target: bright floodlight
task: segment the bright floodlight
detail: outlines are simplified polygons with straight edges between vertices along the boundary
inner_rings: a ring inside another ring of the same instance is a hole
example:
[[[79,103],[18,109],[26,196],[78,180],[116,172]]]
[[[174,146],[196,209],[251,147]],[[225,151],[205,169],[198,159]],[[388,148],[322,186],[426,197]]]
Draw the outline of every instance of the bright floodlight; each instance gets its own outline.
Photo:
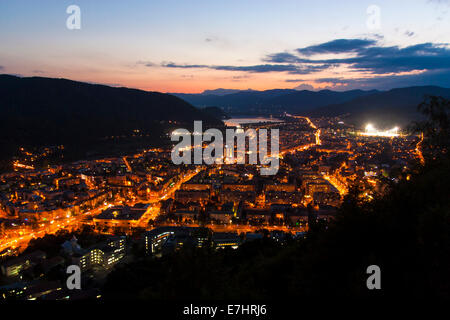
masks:
[[[395,137],[399,136],[398,131],[401,130],[397,126],[391,129],[384,131],[380,131],[376,129],[371,123],[367,124],[365,128],[365,132],[361,132],[359,133],[360,135],[369,136],[388,137]]]
[[[369,124],[366,125],[365,129],[367,132],[374,131],[375,131],[375,129],[373,125],[369,123]]]

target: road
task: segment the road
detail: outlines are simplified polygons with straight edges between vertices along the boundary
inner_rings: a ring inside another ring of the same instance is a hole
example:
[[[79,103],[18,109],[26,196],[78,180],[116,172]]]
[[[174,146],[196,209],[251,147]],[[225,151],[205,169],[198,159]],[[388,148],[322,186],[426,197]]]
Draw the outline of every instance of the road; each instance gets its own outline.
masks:
[[[155,220],[159,214],[160,210],[160,201],[170,198],[172,194],[181,187],[182,184],[188,181],[193,177],[203,170],[203,168],[198,167],[194,170],[191,170],[185,173],[180,180],[167,190],[164,190],[162,195],[157,199],[149,201],[144,201],[144,203],[148,203],[152,205],[150,209],[144,214],[139,223],[139,227],[147,227],[149,220]]]
[[[32,239],[44,237],[47,234],[54,234],[60,230],[66,229],[67,230],[75,230],[79,228],[82,224],[82,220],[86,215],[90,215],[94,216],[98,214],[107,208],[116,204],[108,204],[97,208],[78,215],[67,218],[67,217],[62,218],[43,223],[40,223],[38,228],[32,231],[27,233],[25,231],[21,233],[26,233],[20,236],[11,238],[4,238],[0,240],[0,252],[4,250],[9,248],[14,249],[18,248],[19,252],[24,250]]]
[[[290,116],[297,119],[302,119],[306,120],[308,124],[311,128],[315,130],[314,137],[315,135],[315,142],[313,143],[298,146],[284,150],[280,152],[280,155],[284,155],[288,153],[294,153],[300,151],[304,151],[312,147],[316,146],[321,145],[321,141],[320,137],[321,133],[321,129],[317,128],[317,126],[312,122],[310,118],[303,116]]]
[[[421,133],[420,138],[417,144],[416,145],[415,151],[418,157],[421,164],[422,165],[426,164],[425,163],[425,160],[422,153],[421,149],[421,145],[423,141],[424,137],[423,133]]]
[[[121,203],[110,203],[72,217],[66,217],[48,222],[44,223],[40,223],[38,228],[30,232],[29,230],[22,230],[22,235],[14,237],[5,237],[0,240],[0,252],[8,248],[15,249],[19,249],[19,253],[24,250],[32,239],[43,237],[48,234],[54,234],[60,230],[64,229],[69,231],[78,229],[83,224],[82,219],[89,215],[95,216],[107,208],[115,205],[119,205]],[[169,198],[174,192],[180,188],[183,183],[189,180],[203,169],[201,168],[196,168],[195,170],[187,171],[179,181],[167,190],[164,193],[160,198],[147,202],[152,204],[152,206],[143,217],[139,226],[146,227],[150,219],[155,219],[158,215],[160,210],[159,201]],[[131,167],[124,156],[124,162],[131,172]],[[128,205],[132,205],[135,203],[131,203]]]
[[[132,172],[132,169],[125,155],[122,159],[127,168],[128,171],[131,172]]]

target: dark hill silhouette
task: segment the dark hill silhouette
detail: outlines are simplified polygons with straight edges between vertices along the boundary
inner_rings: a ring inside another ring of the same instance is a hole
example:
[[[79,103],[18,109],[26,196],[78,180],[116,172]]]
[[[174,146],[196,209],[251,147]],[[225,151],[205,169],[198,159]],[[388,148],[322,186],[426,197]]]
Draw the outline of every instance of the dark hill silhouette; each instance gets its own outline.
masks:
[[[227,119],[231,118],[220,108],[215,106],[211,106],[200,109],[205,113],[206,113],[218,119]]]
[[[26,147],[56,145],[62,144],[77,149],[80,156],[93,147],[100,147],[106,137],[117,136],[131,136],[136,129],[143,138],[138,146],[143,146],[149,143],[157,143],[168,126],[170,120],[183,124],[192,125],[194,120],[202,120],[207,124],[220,125],[221,121],[172,95],[126,88],[115,88],[103,85],[91,84],[63,79],[44,78],[40,77],[23,78],[7,75],[0,75],[0,142],[2,146],[2,158],[9,157],[19,147]],[[114,145],[119,146],[122,141],[115,141]]]
[[[417,107],[424,99],[426,95],[441,96],[445,98],[450,98],[450,89],[434,86],[418,86],[416,87],[397,88],[384,92],[379,92],[361,97],[342,103],[338,103],[318,108],[308,113],[310,116],[334,116],[348,114],[350,122],[361,125],[370,121],[376,123],[387,126],[398,125],[406,125],[411,121],[421,119],[421,114],[417,111]]]
[[[322,90],[317,92],[306,90],[299,91],[291,89],[272,89],[274,90],[256,91],[243,91],[227,94],[175,94],[175,95],[198,107],[213,105],[223,108],[227,113],[238,114],[273,114],[286,112],[297,113],[301,113],[319,107],[325,106],[330,104],[346,102],[355,98],[375,93],[376,90],[369,91],[355,90],[340,92],[328,90]]]

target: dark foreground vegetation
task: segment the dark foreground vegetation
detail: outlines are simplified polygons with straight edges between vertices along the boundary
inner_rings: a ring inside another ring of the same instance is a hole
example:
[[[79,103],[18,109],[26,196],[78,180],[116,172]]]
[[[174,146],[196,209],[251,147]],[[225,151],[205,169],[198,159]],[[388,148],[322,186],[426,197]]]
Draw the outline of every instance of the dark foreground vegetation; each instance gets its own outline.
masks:
[[[450,180],[450,163],[448,155],[449,137],[449,102],[438,98],[430,98],[420,107],[430,120],[415,126],[425,134],[424,146],[425,166],[418,165],[386,193],[369,202],[360,196],[356,187],[346,198],[335,220],[328,225],[318,223],[312,224],[306,238],[299,241],[292,241],[282,246],[267,239],[246,243],[236,250],[215,251],[208,249],[185,249],[159,259],[150,259],[119,267],[111,273],[103,289],[103,296],[108,299],[195,299],[211,300],[230,299],[257,299],[336,298],[362,298],[372,296],[392,299],[417,298],[450,299],[450,201],[448,184]],[[366,268],[373,264],[381,267],[381,290],[368,290],[366,284]]]

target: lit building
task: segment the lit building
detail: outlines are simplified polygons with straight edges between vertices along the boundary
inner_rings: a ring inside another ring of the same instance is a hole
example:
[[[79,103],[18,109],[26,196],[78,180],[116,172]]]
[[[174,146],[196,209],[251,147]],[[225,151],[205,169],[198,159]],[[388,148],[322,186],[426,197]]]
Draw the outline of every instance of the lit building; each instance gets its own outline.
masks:
[[[210,232],[207,228],[187,227],[163,226],[165,227],[159,227],[147,232],[144,234],[145,248],[147,254],[152,254],[160,252],[166,244],[174,249],[180,249],[186,242],[186,240],[198,247],[203,247],[208,241]]]
[[[235,249],[239,247],[241,240],[238,234],[236,233],[214,233],[212,237],[212,242],[215,248],[217,249],[221,249],[229,247]]]
[[[74,264],[80,265],[81,270],[86,270],[96,265],[104,267],[105,269],[109,269],[122,259],[126,254],[126,240],[123,236],[121,237],[113,238],[107,241],[97,245],[85,250],[85,253],[77,257],[72,257]]]
[[[162,248],[163,243],[167,240],[168,237],[176,232],[179,232],[179,227],[174,227],[169,226],[165,227],[159,227],[147,232],[144,234],[145,248],[147,254],[154,253],[158,251]]]
[[[41,251],[35,251],[35,252],[16,258],[11,259],[3,263],[0,267],[3,275],[7,277],[12,277],[19,276],[21,272],[31,267],[36,264],[36,262],[40,261],[46,258],[46,254]]]

